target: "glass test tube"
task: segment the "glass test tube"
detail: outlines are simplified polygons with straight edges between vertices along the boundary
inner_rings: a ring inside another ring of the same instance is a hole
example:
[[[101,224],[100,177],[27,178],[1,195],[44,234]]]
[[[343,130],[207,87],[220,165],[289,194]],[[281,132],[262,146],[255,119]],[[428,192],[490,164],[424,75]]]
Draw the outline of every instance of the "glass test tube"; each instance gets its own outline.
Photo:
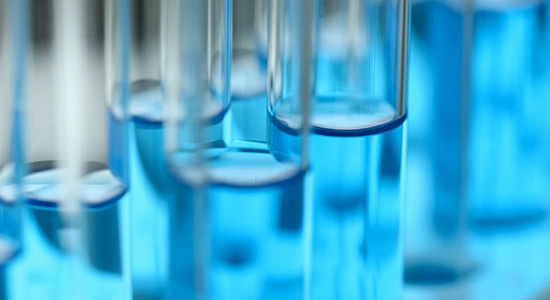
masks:
[[[232,56],[231,85],[231,112],[232,116],[231,135],[231,141],[240,141],[244,140],[266,142],[266,126],[267,122],[266,103],[266,81],[267,73],[265,63],[267,52],[260,52],[258,46],[260,44],[259,39],[264,39],[267,44],[267,24],[259,24],[259,20],[267,18],[267,1],[241,0],[233,0]]]
[[[131,222],[131,235],[132,285],[134,297],[141,299],[161,299],[166,282],[168,259],[167,255],[168,223],[169,219],[167,198],[171,190],[172,179],[169,175],[164,156],[164,116],[165,106],[163,94],[164,90],[161,78],[161,1],[151,0],[131,0],[130,82],[129,117],[129,164],[132,205],[130,214]]]
[[[472,85],[469,116],[468,161],[468,194],[472,225],[477,229],[483,231],[524,224],[539,220],[547,216],[549,207],[548,202],[550,198],[547,188],[550,184],[550,170],[545,166],[550,143],[546,133],[549,126],[548,118],[542,112],[547,110],[549,106],[545,99],[534,95],[532,91],[536,48],[538,27],[541,22],[541,12],[545,1],[508,1],[504,4],[497,1],[476,1],[473,23],[471,74]]]
[[[21,215],[20,182],[23,171],[21,156],[21,114],[20,110],[23,81],[24,56],[23,55],[25,44],[22,35],[25,16],[25,1],[19,1],[1,0],[0,5],[0,81],[2,85],[0,89],[0,299],[12,299],[13,287],[13,262],[21,251]]]
[[[169,23],[179,32],[172,32],[170,43],[168,51],[172,70],[167,68],[166,94],[171,105],[178,108],[167,129],[167,151],[171,170],[178,180],[181,191],[172,202],[178,214],[171,219],[171,262],[172,298],[182,294],[215,299],[300,299],[303,294],[304,267],[303,182],[307,160],[303,154],[307,115],[303,93],[310,92],[306,85],[288,94],[286,110],[282,113],[292,121],[288,136],[277,138],[293,143],[294,147],[289,151],[274,153],[269,142],[274,132],[268,128],[263,130],[266,112],[277,99],[266,97],[265,87],[258,83],[266,80],[255,52],[253,30],[248,30],[244,24],[238,25],[231,31],[230,15],[237,22],[250,22],[249,27],[254,28],[252,17],[241,19],[242,14],[255,12],[247,1],[208,1],[203,2],[178,3],[183,7],[170,9],[180,24]],[[287,62],[308,82],[309,66],[298,53],[292,53],[292,61]],[[228,104],[227,108],[217,109],[218,113],[212,114],[214,101]],[[297,47],[309,42],[308,38],[292,42]],[[301,12],[302,1],[294,1],[293,6]],[[238,43],[231,45],[231,33]],[[299,22],[300,14],[294,16],[293,22]]]
[[[544,157],[549,145],[542,130],[549,127],[546,118],[538,112],[544,111],[547,106],[542,97],[533,94],[534,65],[537,42],[543,1],[473,1],[469,19],[463,16],[464,6],[454,1],[440,1],[429,4],[432,23],[440,25],[431,28],[428,34],[429,44],[435,59],[434,123],[442,126],[434,126],[430,134],[432,154],[434,161],[434,184],[436,191],[434,206],[435,218],[441,230],[452,231],[456,228],[457,212],[464,210],[472,227],[478,231],[484,232],[529,224],[545,218],[548,210],[546,186],[550,177],[544,165]],[[464,27],[469,29],[469,39],[453,39],[453,43],[441,43],[446,39],[463,34]],[[452,60],[448,59],[450,55],[457,58]]]
[[[439,14],[444,1],[437,2],[420,0],[412,3],[411,63],[409,87],[410,97],[414,97],[415,101],[410,107],[411,123],[424,125],[409,136],[408,162],[407,219],[407,231],[405,281],[410,284],[438,284],[458,281],[473,271],[476,267],[468,248],[468,229],[467,200],[461,191],[466,184],[459,180],[463,167],[457,162],[464,159],[464,133],[459,121],[467,115],[465,106],[461,105],[461,100],[469,91],[467,71],[469,65],[465,63],[471,35],[471,29],[465,21],[472,16],[471,1],[454,2],[448,1],[458,12],[451,16]],[[447,131],[447,134],[435,137],[437,132]],[[447,43],[451,36],[453,41]]]
[[[401,217],[406,108],[405,95],[408,1],[320,0],[314,10],[319,15],[316,19],[316,43],[312,54],[315,59],[314,87],[310,103],[311,108],[309,148],[312,184],[312,233],[309,294],[312,299],[375,299],[381,296],[390,299],[401,298],[402,276],[402,244]],[[300,73],[294,68],[277,68],[277,63],[288,61],[287,52],[293,53],[301,51],[293,43],[301,37],[295,35],[297,23],[287,23],[297,12],[292,6],[294,1],[271,1],[280,4],[282,9],[271,9],[270,15],[275,21],[269,23],[278,29],[270,29],[269,49],[285,49],[273,54],[278,61],[268,60],[269,74],[281,74],[281,78],[269,78],[270,92],[280,101],[270,106],[270,117],[284,128],[293,123],[291,119],[283,119],[285,110],[291,107],[285,103],[286,94],[301,87]],[[292,144],[287,141],[280,142],[274,139],[271,146],[277,151],[287,149]],[[281,130],[271,136],[285,136],[287,131]]]
[[[70,1],[57,0],[53,1],[31,1],[29,7],[29,25],[26,88],[24,106],[24,139],[27,173],[23,180],[23,190],[26,201],[24,241],[27,246],[17,266],[20,282],[24,282],[25,287],[17,290],[17,299],[71,299],[80,298],[99,299],[103,298],[122,299],[131,298],[128,255],[127,193],[125,104],[127,96],[127,64],[123,55],[127,50],[128,1]]]
[[[444,277],[455,281],[472,266],[465,257],[476,246],[471,237],[465,246],[467,225],[477,233],[487,234],[525,228],[545,218],[548,212],[548,193],[546,187],[550,178],[546,165],[549,140],[544,132],[548,127],[548,120],[542,112],[547,110],[548,104],[543,91],[545,66],[540,54],[544,50],[546,29],[544,15],[545,1],[451,1],[431,1],[423,4],[427,18],[424,41],[433,63],[433,118],[428,136],[433,174],[434,198],[433,202],[434,230],[445,247],[423,247],[446,255],[446,264],[453,263]],[[491,266],[494,257],[505,256],[505,251],[497,247],[479,261]],[[427,255],[432,260],[441,255]],[[532,247],[526,243],[523,248]]]

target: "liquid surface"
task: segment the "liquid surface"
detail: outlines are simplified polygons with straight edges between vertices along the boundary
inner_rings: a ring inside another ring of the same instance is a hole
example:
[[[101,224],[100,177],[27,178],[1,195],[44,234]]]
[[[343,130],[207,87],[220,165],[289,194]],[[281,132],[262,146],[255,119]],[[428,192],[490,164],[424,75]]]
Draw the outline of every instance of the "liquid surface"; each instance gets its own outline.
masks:
[[[84,175],[81,181],[81,200],[84,205],[91,207],[99,207],[110,204],[119,199],[126,191],[125,186],[113,175],[109,169],[104,169]],[[58,206],[65,185],[60,183],[63,173],[63,169],[51,169],[33,173],[25,177],[23,190],[27,198],[34,204],[48,206]]]

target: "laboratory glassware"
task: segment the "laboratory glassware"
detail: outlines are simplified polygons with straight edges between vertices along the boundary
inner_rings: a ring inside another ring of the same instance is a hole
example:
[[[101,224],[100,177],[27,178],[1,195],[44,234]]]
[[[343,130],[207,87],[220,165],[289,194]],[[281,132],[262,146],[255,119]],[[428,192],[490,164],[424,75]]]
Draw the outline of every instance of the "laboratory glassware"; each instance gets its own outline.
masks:
[[[476,1],[472,27],[471,72],[471,99],[469,105],[468,135],[468,191],[470,218],[473,227],[479,231],[484,231],[532,223],[545,218],[549,212],[547,187],[550,182],[550,170],[545,166],[549,143],[547,136],[548,120],[541,112],[548,108],[545,98],[533,94],[534,68],[538,28],[541,18],[540,11],[544,1],[509,1],[502,3],[495,1]]]
[[[545,101],[533,93],[533,84],[539,29],[543,1],[472,1],[470,17],[465,17],[463,3],[455,1],[430,2],[428,9],[431,15],[432,25],[440,19],[446,26],[428,26],[428,43],[434,57],[434,124],[430,139],[434,166],[434,184],[436,188],[435,217],[442,230],[454,230],[459,210],[465,210],[470,226],[478,232],[483,232],[531,224],[544,218],[547,213],[545,185],[550,178],[544,164],[544,154],[549,145],[542,131],[547,127],[545,118],[538,113],[546,107]],[[460,35],[469,35],[467,39],[454,39]],[[454,42],[441,42],[452,37]],[[450,55],[457,59],[449,59]]]
[[[401,297],[403,259],[402,254],[403,242],[401,226],[403,166],[404,160],[406,107],[405,98],[409,1],[363,1],[359,0],[339,1],[320,0],[311,9],[316,16],[312,25],[316,32],[311,38],[316,41],[310,55],[314,63],[312,95],[309,101],[311,134],[308,141],[311,183],[312,204],[306,206],[306,216],[311,217],[311,243],[308,253],[309,257],[307,292],[310,299],[376,299],[380,297],[396,299]],[[301,51],[297,44],[300,23],[291,23],[297,12],[292,1],[273,1],[278,7],[271,7],[270,14],[269,45],[268,74],[281,77],[269,77],[269,94],[279,101],[273,103],[270,97],[271,145],[273,153],[296,153],[289,133],[295,121],[285,113],[293,105],[286,103],[287,95],[308,84],[300,80],[301,74],[296,69],[283,67],[292,55]]]
[[[170,105],[166,141],[168,163],[182,190],[172,201],[174,215],[170,224],[171,296],[188,295],[218,299],[299,299],[303,296],[304,267],[303,182],[307,164],[305,141],[307,134],[307,95],[310,91],[307,84],[288,94],[286,110],[282,113],[293,121],[288,140],[295,145],[291,151],[273,152],[271,130],[261,123],[272,103],[280,100],[266,94],[265,86],[256,83],[264,81],[259,57],[255,53],[252,42],[240,42],[239,38],[254,39],[240,24],[232,31],[230,19],[246,12],[262,11],[248,6],[246,1],[213,1],[208,5],[199,1],[173,2],[181,7],[169,9],[173,13],[169,28],[177,28],[179,32],[172,32],[167,51],[166,95]],[[308,57],[304,58],[301,53],[293,53],[285,63],[299,73],[307,83],[310,75]],[[292,1],[292,6],[299,11],[291,20],[295,24],[308,19],[308,10],[301,7],[310,1]],[[310,34],[300,30],[294,33],[306,38],[293,41],[295,47],[307,49]],[[240,83],[236,78],[253,74],[253,78]],[[237,44],[231,45],[231,36],[238,40]],[[251,19],[247,18],[250,27],[255,27]],[[279,73],[276,80],[282,80]],[[226,104],[220,107],[216,102]]]
[[[26,88],[23,106],[24,122],[23,134],[26,174],[22,180],[24,197],[26,201],[24,236],[26,247],[17,266],[20,281],[25,282],[25,287],[17,291],[17,299],[50,298],[54,299],[95,298],[110,298],[123,299],[131,297],[129,274],[126,142],[126,103],[128,93],[127,80],[128,0],[90,1],[77,0],[73,1],[30,1],[28,8],[28,33],[25,37],[28,44],[26,75]]]
[[[23,173],[21,136],[21,97],[23,90],[24,51],[26,46],[22,37],[24,23],[26,1],[19,1],[1,0],[0,5],[0,81],[2,85],[0,91],[0,299],[13,299],[13,263],[22,249],[21,236],[21,216],[20,181]]]
[[[164,136],[164,108],[163,85],[161,79],[161,45],[160,41],[161,15],[161,1],[150,1],[132,0],[131,8],[130,73],[130,96],[128,104],[129,122],[129,177],[131,204],[130,212],[131,266],[133,295],[138,299],[161,298],[166,283],[167,269],[167,233],[169,216],[167,210],[167,196],[170,191],[171,181],[165,161],[163,144]]]
[[[423,4],[427,18],[423,42],[431,58],[432,70],[433,102],[428,139],[430,162],[432,166],[434,194],[433,205],[433,231],[444,246],[430,247],[440,253],[447,253],[443,263],[453,268],[448,268],[445,277],[457,279],[474,267],[470,257],[476,255],[478,264],[486,264],[499,253],[498,249],[488,250],[484,245],[490,244],[490,236],[527,228],[547,218],[548,209],[546,188],[550,179],[546,161],[549,144],[545,132],[549,122],[542,112],[549,107],[542,92],[544,84],[544,58],[539,57],[545,46],[545,1],[430,1]],[[428,260],[435,261],[438,256],[427,253]]]
[[[410,109],[415,131],[410,132],[407,202],[407,233],[405,272],[405,282],[413,284],[439,284],[452,282],[462,279],[476,269],[476,265],[468,249],[468,227],[467,200],[461,191],[466,184],[459,180],[464,167],[457,162],[464,158],[464,129],[457,125],[465,115],[466,106],[461,106],[461,99],[468,96],[469,80],[467,58],[470,49],[471,29],[467,20],[471,19],[473,9],[471,1],[415,1],[412,5],[411,62],[409,94],[415,99]],[[443,5],[449,5],[457,13],[452,16],[443,16],[437,12]],[[435,132],[448,132],[443,136],[436,137]],[[440,42],[444,38],[449,39],[452,35],[452,42]],[[439,109],[443,105],[447,105],[448,109]]]

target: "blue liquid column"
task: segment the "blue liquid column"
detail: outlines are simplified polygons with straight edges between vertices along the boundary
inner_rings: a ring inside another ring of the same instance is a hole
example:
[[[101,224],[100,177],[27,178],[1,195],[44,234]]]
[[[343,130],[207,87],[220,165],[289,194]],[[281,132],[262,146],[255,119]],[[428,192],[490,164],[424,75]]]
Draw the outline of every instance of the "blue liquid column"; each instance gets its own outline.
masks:
[[[120,45],[117,51],[105,53],[105,48],[109,48],[112,36],[105,21],[113,9],[118,10],[118,2],[110,1],[106,3],[77,1],[69,3],[34,1],[28,6],[29,18],[28,53],[24,53],[28,62],[26,87],[24,103],[24,149],[27,173],[23,179],[25,204],[24,219],[24,241],[26,246],[17,263],[17,281],[23,284],[25,288],[17,288],[15,299],[51,298],[56,299],[73,299],[77,297],[102,298],[130,298],[127,232],[127,188],[124,107],[118,99],[116,109],[107,105],[114,104],[113,98],[124,99],[125,87],[124,63],[116,67],[119,72],[105,69],[106,61],[111,62],[128,48]],[[117,25],[121,37],[128,29]],[[119,11],[126,11],[123,0]],[[118,20],[124,19],[118,15],[114,18]]]
[[[314,92],[310,100],[311,110],[311,134],[309,141],[313,201],[312,208],[312,236],[309,292],[312,299],[375,299],[379,297],[396,300],[401,297],[403,259],[402,254],[403,245],[401,223],[402,189],[406,109],[404,99],[408,11],[408,1],[319,1],[316,43],[314,54],[315,61]],[[292,69],[285,69],[281,97],[294,89]],[[277,112],[283,115],[285,107],[281,104]],[[285,124],[292,124],[290,120],[285,120]]]
[[[410,93],[428,102],[421,106],[411,107],[412,111],[422,114],[422,120],[425,126],[410,138],[418,139],[410,145],[410,181],[424,182],[425,188],[419,189],[411,182],[407,201],[409,216],[408,220],[416,220],[407,230],[408,238],[405,278],[407,283],[426,284],[435,284],[455,281],[470,273],[475,267],[467,248],[468,217],[467,184],[464,174],[468,173],[467,148],[470,89],[470,62],[473,2],[421,1],[413,5],[413,43]],[[422,103],[418,100],[413,105]]]
[[[168,199],[171,192],[173,179],[169,175],[164,156],[165,112],[164,86],[161,79],[161,1],[143,1],[131,0],[130,82],[129,117],[129,163],[131,194],[131,234],[132,285],[134,299],[154,299],[162,297],[167,281],[168,256],[167,252],[169,215],[168,210]]]
[[[542,37],[537,35],[542,19],[543,1],[526,2],[517,1],[505,5],[490,2],[476,6],[473,25],[472,80],[472,96],[469,145],[470,174],[468,179],[470,183],[469,192],[472,224],[481,231],[528,224],[546,217],[548,210],[548,197],[547,187],[550,183],[549,171],[546,166],[548,149],[547,126],[547,119],[542,112],[548,107],[545,100],[532,92],[535,79],[536,47]]]
[[[13,289],[21,288],[14,279],[14,262],[21,251],[21,215],[20,182],[22,173],[21,148],[21,96],[23,86],[24,74],[25,29],[26,1],[18,1],[1,0],[0,5],[0,81],[2,85],[0,92],[0,222],[0,299],[13,299]]]
[[[203,151],[211,143],[220,147],[226,146],[222,143],[215,143],[224,134],[220,122],[226,114],[229,107],[229,101],[231,53],[231,1],[164,1],[161,8],[162,24],[161,42],[164,50],[162,60],[162,80],[167,106],[165,124],[165,149],[169,171],[182,183],[174,187],[169,199],[168,279],[164,295],[168,299],[197,298],[211,298],[214,292],[211,266],[212,240],[208,199],[205,194],[205,178],[203,165],[206,157]]]

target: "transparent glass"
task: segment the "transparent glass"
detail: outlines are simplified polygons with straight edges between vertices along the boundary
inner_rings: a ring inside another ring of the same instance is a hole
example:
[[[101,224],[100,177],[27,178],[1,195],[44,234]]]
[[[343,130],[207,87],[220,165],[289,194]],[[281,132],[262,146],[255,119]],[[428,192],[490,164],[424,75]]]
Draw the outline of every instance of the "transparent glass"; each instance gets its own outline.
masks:
[[[407,234],[405,280],[408,284],[437,284],[455,282],[472,273],[476,266],[468,249],[468,231],[467,200],[464,191],[465,183],[460,180],[461,173],[466,167],[458,162],[464,159],[464,142],[465,132],[459,121],[467,115],[466,108],[461,101],[467,94],[469,85],[464,85],[469,79],[465,70],[470,66],[464,62],[471,32],[464,20],[471,17],[471,1],[449,1],[445,4],[428,1],[415,1],[412,5],[412,12],[410,96],[416,100],[410,107],[411,123],[418,125],[411,134],[408,154],[409,162],[409,183],[407,193]],[[452,16],[444,16],[438,12],[443,5],[448,5],[458,8],[457,13]],[[449,40],[452,35],[453,42],[442,42]]]
[[[494,268],[524,271],[530,282],[546,276],[538,264],[520,263],[514,259],[519,256],[538,257],[539,253],[533,241],[544,239],[533,234],[548,217],[548,187],[550,176],[547,166],[549,146],[547,134],[549,123],[543,112],[548,108],[547,94],[548,76],[545,50],[548,46],[548,32],[547,1],[478,1],[425,1],[417,4],[419,14],[423,14],[425,21],[418,24],[418,43],[425,52],[431,75],[422,74],[430,81],[426,92],[432,94],[432,104],[426,119],[428,123],[426,134],[427,162],[433,177],[427,179],[432,186],[433,199],[425,209],[433,215],[425,216],[433,238],[424,239],[417,236],[415,248],[424,249],[425,261],[432,272],[424,273],[423,278],[436,283],[459,280],[473,269],[472,255],[481,266],[476,276],[482,277]],[[512,230],[514,242],[519,247],[512,252],[506,244]],[[510,289],[501,289],[503,297],[509,297]],[[513,288],[514,292],[524,293],[522,289]]]
[[[401,223],[402,190],[406,109],[405,99],[408,17],[408,1],[370,1],[358,0],[340,1],[318,0],[311,9],[315,15],[315,35],[307,38],[299,34],[300,23],[296,21],[300,16],[299,4],[294,1],[271,1],[269,28],[268,84],[269,114],[271,125],[270,150],[282,159],[292,160],[299,152],[292,136],[296,122],[295,112],[299,111],[294,96],[310,84],[301,76],[303,59],[297,54],[302,50],[299,40],[313,38],[316,45],[308,55],[313,60],[312,67],[313,92],[309,100],[311,133],[308,141],[312,202],[305,214],[311,214],[311,239],[308,293],[312,299],[375,299],[381,295],[388,299],[401,299],[402,273],[403,264],[401,253],[403,245]]]
[[[22,35],[29,49],[24,54],[26,59],[24,100],[22,105],[24,130],[23,135],[26,172],[22,182],[26,205],[24,215],[24,241],[27,246],[18,261],[17,281],[25,287],[13,289],[17,299],[49,298],[54,299],[72,299],[80,297],[130,299],[128,244],[126,146],[125,99],[128,93],[126,63],[123,55],[128,47],[124,38],[128,32],[127,20],[128,2],[124,1],[77,1],[28,1],[28,18],[24,18],[28,32]],[[109,24],[117,24],[115,32],[107,30]]]
[[[161,78],[161,1],[131,0],[130,76],[129,121],[129,168],[132,204],[130,209],[131,231],[132,288],[134,297],[142,299],[162,298],[166,282],[168,262],[167,248],[169,214],[167,201],[172,179],[169,175],[164,156],[164,128],[165,108],[164,89]]]
[[[21,149],[21,111],[20,111],[24,62],[22,52],[25,46],[23,39],[19,37],[21,33],[22,20],[25,15],[24,4],[13,1],[3,0],[0,3],[0,81],[2,85],[0,92],[0,267],[4,275],[1,280],[9,278],[6,272],[7,266],[20,251],[21,247],[21,214],[20,183],[22,172]],[[0,293],[10,300],[7,288],[2,283]]]
[[[539,27],[542,20],[541,11],[544,7],[543,1],[508,1],[504,3],[497,3],[493,1],[478,1],[474,12],[473,23],[471,62],[471,96],[469,105],[468,134],[467,150],[468,156],[467,190],[470,203],[470,219],[475,228],[483,231],[495,228],[513,226],[543,219],[547,216],[549,207],[547,187],[550,183],[550,171],[544,166],[549,148],[547,133],[550,124],[542,112],[549,107],[545,100],[532,92],[536,57],[534,53],[537,48]]]
[[[303,181],[307,165],[303,140],[307,137],[307,109],[301,107],[295,112],[296,120],[292,138],[298,141],[298,155],[274,153],[268,142],[271,134],[267,125],[268,97],[266,90],[266,68],[256,51],[255,12],[262,1],[176,1],[181,7],[172,9],[174,20],[182,23],[169,23],[172,30],[166,50],[168,55],[165,82],[167,100],[169,105],[166,142],[169,167],[179,184],[171,203],[170,246],[170,279],[171,297],[176,298],[186,295],[216,299],[297,299],[303,296],[304,248],[303,217],[304,195]],[[208,97],[219,96],[230,104],[218,118],[206,117],[213,107]],[[206,37],[218,36],[217,31],[221,31],[221,52],[210,51],[219,44]],[[303,95],[296,94],[294,101],[297,106],[308,104]],[[219,16],[217,23],[224,26],[206,26],[213,16]],[[305,68],[301,74],[307,79],[310,75],[309,68]]]

